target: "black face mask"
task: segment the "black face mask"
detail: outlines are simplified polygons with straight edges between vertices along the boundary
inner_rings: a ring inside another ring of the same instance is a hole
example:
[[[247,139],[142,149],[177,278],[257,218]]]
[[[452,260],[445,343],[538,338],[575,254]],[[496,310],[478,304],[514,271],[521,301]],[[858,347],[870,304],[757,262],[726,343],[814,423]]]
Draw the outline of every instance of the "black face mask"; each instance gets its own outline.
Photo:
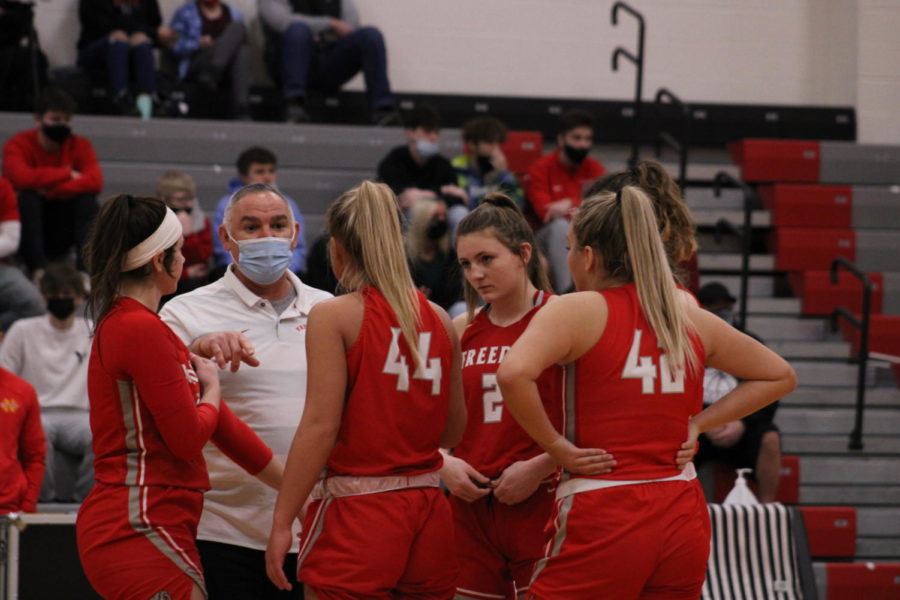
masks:
[[[66,298],[49,298],[47,301],[47,309],[49,313],[59,320],[65,320],[74,312],[75,308],[74,298],[68,297]]]
[[[494,170],[494,165],[493,165],[491,157],[487,156],[482,156],[478,155],[476,160],[479,172],[483,174],[486,174]]]
[[[563,149],[565,154],[569,161],[575,165],[580,165],[587,156],[589,152],[590,148],[576,148],[569,145],[564,145]]]
[[[54,125],[42,124],[42,131],[47,138],[56,143],[63,143],[71,134],[71,129],[69,126],[60,124]]]
[[[426,235],[428,239],[435,240],[442,238],[446,233],[448,229],[448,224],[446,220],[437,220],[430,223],[426,231]]]

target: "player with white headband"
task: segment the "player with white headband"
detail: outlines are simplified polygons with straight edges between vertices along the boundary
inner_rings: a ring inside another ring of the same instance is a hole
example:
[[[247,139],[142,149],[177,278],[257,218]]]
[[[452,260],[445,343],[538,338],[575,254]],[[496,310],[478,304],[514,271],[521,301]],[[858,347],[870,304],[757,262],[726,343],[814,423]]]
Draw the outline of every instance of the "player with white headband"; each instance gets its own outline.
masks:
[[[192,355],[176,335],[155,315],[161,296],[174,292],[184,264],[182,228],[175,214],[156,198],[119,195],[104,203],[86,245],[86,261],[92,278],[88,307],[96,324],[88,378],[96,485],[80,509],[77,522],[78,551],[88,579],[100,595],[108,599],[142,598],[201,599],[207,595],[194,538],[209,480],[201,449],[209,440],[249,472],[276,489],[280,483],[282,467],[269,448],[221,402],[217,370],[211,361]]]

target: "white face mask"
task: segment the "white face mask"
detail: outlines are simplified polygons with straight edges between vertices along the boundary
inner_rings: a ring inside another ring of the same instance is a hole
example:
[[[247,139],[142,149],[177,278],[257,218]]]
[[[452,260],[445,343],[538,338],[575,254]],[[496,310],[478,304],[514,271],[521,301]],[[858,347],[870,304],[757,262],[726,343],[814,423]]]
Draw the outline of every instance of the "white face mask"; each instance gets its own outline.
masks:
[[[269,237],[237,240],[228,232],[229,237],[238,247],[239,255],[237,263],[240,271],[257,284],[266,285],[273,283],[279,279],[289,267],[292,259],[291,244],[294,238]]]

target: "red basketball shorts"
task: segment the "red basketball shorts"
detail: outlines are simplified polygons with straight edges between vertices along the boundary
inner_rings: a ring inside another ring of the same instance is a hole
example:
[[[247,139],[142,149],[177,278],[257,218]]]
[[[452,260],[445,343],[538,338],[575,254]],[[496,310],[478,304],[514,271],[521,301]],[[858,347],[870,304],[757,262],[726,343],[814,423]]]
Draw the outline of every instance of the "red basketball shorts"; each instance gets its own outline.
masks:
[[[471,503],[452,496],[450,500],[453,510],[460,569],[460,576],[457,582],[457,598],[480,600],[485,599],[513,599],[528,588],[536,562],[543,557],[549,533],[547,526],[552,516],[555,502],[552,486],[542,485],[529,498],[515,505],[504,505],[490,495]]]
[[[108,485],[97,482],[82,505],[76,523],[77,544],[83,569],[91,585],[105,600],[145,600],[157,598],[188,600],[193,586],[204,589],[200,559],[195,544],[197,525],[202,510],[203,494],[199,491],[157,486],[124,486]]]
[[[324,600],[342,600],[352,598],[389,599],[399,597],[412,597],[423,600],[446,600],[453,597],[458,573],[451,510],[440,488],[430,487],[408,489],[315,501],[308,507],[298,561],[298,579],[311,588]]]
[[[695,480],[661,482],[622,486],[574,494],[557,502],[554,537],[548,546],[548,558],[540,560],[527,598],[537,600],[592,600],[597,598],[636,599],[697,600],[700,596],[710,549],[710,525],[707,506],[699,483]]]

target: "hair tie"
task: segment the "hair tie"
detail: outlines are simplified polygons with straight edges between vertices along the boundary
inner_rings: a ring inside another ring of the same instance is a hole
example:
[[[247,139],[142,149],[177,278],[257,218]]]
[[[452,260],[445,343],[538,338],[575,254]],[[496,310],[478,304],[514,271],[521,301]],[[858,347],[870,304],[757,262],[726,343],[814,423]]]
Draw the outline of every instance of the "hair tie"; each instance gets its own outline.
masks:
[[[175,244],[183,235],[183,227],[174,212],[167,207],[164,218],[158,227],[151,235],[128,251],[123,261],[121,272],[128,272],[146,264],[158,253]]]
[[[622,203],[622,189],[624,188],[620,188],[616,193],[615,200],[617,206],[621,209]]]

